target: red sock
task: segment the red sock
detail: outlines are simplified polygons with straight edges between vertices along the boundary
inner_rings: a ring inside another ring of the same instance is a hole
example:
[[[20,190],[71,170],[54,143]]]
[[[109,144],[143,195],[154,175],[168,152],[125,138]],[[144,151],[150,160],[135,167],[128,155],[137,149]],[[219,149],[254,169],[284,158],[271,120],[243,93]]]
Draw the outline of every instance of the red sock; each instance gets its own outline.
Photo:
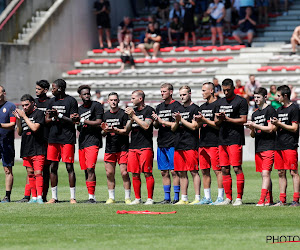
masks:
[[[268,190],[266,197],[266,203],[273,204],[273,200],[272,191]]]
[[[226,196],[226,198],[230,199],[231,201],[232,199],[232,180],[231,175],[223,175],[223,185]]]
[[[37,174],[36,176],[35,174],[36,182],[36,186],[37,194],[38,196],[42,196],[43,192],[43,178],[42,174]]]
[[[299,202],[299,192],[294,192],[293,199],[293,201],[298,202]]]
[[[88,190],[88,194],[93,195],[95,194],[95,191],[96,181],[86,181],[86,185]]]
[[[267,189],[261,189],[261,194],[260,201],[263,201],[264,202],[266,198],[268,191]]]
[[[141,181],[140,176],[133,176],[132,180],[135,195],[136,199],[140,199],[141,197]]]
[[[242,199],[244,187],[244,182],[245,182],[244,178],[244,174],[242,173],[236,175],[237,179],[237,198],[238,198]]]
[[[153,176],[148,176],[150,177],[146,177],[146,182],[148,194],[148,198],[151,199],[153,198],[154,186],[155,182]]]
[[[282,203],[286,203],[286,193],[280,193],[280,200]]]
[[[29,196],[30,198],[31,192],[30,184],[26,184],[25,187],[24,197],[25,196]]]
[[[35,175],[33,174],[29,174],[31,175],[28,175],[29,182],[31,190],[32,197],[37,197],[36,182]]]

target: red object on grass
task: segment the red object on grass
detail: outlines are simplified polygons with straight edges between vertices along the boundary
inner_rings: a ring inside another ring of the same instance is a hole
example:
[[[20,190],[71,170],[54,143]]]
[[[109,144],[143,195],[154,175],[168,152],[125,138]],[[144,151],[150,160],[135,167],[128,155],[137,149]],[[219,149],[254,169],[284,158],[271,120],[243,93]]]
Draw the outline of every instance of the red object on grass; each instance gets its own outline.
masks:
[[[165,212],[154,212],[146,210],[144,211],[129,211],[123,210],[119,210],[115,213],[120,214],[155,214],[153,215],[162,214],[173,214],[177,213],[177,211]]]

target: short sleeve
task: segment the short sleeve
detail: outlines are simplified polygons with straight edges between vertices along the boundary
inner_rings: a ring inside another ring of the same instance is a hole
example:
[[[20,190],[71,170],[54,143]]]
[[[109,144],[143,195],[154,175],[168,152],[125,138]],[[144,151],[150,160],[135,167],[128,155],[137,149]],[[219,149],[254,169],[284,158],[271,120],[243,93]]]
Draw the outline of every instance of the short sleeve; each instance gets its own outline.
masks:
[[[274,117],[277,117],[277,115],[276,111],[272,106],[267,113],[266,116],[267,122],[270,122],[270,119]]]
[[[41,112],[37,112],[36,115],[35,119],[35,123],[42,124],[46,123],[45,122],[45,119],[44,114],[41,110]]]
[[[294,107],[291,113],[290,120],[292,123],[295,122],[297,122],[298,124],[299,120],[299,108],[294,105]]]
[[[240,115],[247,115],[248,113],[248,105],[246,99],[243,98],[240,104],[239,111]]]
[[[78,104],[75,98],[71,98],[70,107],[70,114],[78,113]]]
[[[12,102],[12,104],[9,111],[9,117],[11,117],[15,118],[14,114],[12,113],[15,109],[16,111],[16,107]]]
[[[147,107],[149,107],[145,113],[145,117],[143,118],[148,119],[149,119],[153,120],[152,116],[152,112],[155,112],[154,108],[153,108],[149,106]]]
[[[121,122],[122,126],[124,126],[125,127],[129,119],[129,117],[124,111],[124,114],[123,114]]]
[[[104,112],[103,105],[100,103],[96,102],[95,109],[95,115],[96,119],[103,119]]]

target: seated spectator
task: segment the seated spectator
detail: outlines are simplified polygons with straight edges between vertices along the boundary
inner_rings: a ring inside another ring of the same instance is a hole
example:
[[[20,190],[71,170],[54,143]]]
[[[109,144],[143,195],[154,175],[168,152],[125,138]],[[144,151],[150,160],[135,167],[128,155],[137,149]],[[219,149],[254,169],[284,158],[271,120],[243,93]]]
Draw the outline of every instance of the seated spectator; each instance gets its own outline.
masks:
[[[200,27],[199,26],[200,30],[200,36],[202,37],[210,28],[210,17],[208,13],[206,12],[204,12],[202,17],[201,18],[199,25]]]
[[[168,33],[169,43],[170,45],[174,42],[171,40],[176,39],[176,46],[179,47],[180,45],[180,40],[182,36],[182,24],[178,17],[178,16],[175,15],[173,18],[173,21],[171,23],[169,28],[168,29]]]
[[[159,0],[158,2],[157,11],[159,15],[159,16],[163,21],[164,24],[166,24],[168,20],[168,18],[170,2],[169,0]]]
[[[238,30],[234,31],[233,34],[234,39],[240,44],[243,45],[242,38],[242,37],[247,36],[248,44],[247,42],[247,47],[251,47],[253,38],[255,33],[255,27],[256,23],[254,14],[253,14],[251,6],[246,8],[246,13],[244,17],[242,17],[238,23],[239,27]]]
[[[120,70],[122,71],[124,68],[126,63],[129,62],[131,66],[131,69],[135,69],[135,64],[134,59],[132,54],[133,54],[135,48],[134,44],[131,40],[131,38],[129,34],[126,34],[124,38],[123,43],[122,41],[120,45],[121,59],[122,61]]]
[[[178,2],[174,2],[174,3],[173,7],[169,13],[169,22],[172,22],[174,17],[177,16],[181,22],[183,22],[185,11],[180,5]]]
[[[157,20],[155,15],[149,15],[148,18],[148,24],[151,23],[155,24],[154,25],[154,28],[160,30],[160,24],[158,20]],[[146,29],[145,33],[141,34],[139,40],[140,38],[140,42],[142,43],[144,42],[145,34],[147,30]]]
[[[217,33],[218,33],[220,44],[221,45],[223,45],[224,41],[223,32],[223,20],[225,16],[225,8],[223,3],[219,0],[214,0],[214,2],[210,4],[208,8],[207,13],[210,14],[211,22],[212,44],[214,47],[216,43],[216,39]]]
[[[270,90],[268,94],[268,100],[271,101],[271,106],[276,110],[283,105],[278,101],[277,93],[277,89],[275,85],[271,85],[270,88]]]
[[[130,36],[130,40],[132,40],[133,28],[134,26],[132,22],[131,21],[130,17],[125,16],[123,20],[119,25],[118,27],[118,31],[117,35],[119,44],[123,41],[125,35],[128,34]]]
[[[218,81],[218,79],[214,77],[213,79],[214,89],[214,94],[216,98],[220,98],[220,95],[222,95],[222,88]]]
[[[195,29],[196,29],[194,19],[194,14],[195,4],[194,0],[180,0],[180,4],[184,7],[185,13],[184,12],[183,28],[184,36],[185,46],[188,46],[188,41],[189,33],[191,33],[193,42],[193,46],[197,45],[196,44],[196,40]]]
[[[103,106],[104,102],[104,99],[101,95],[101,91],[100,90],[96,90],[95,92],[95,96],[91,99],[94,101],[96,101],[102,104]]]
[[[146,59],[151,59],[151,58],[147,51],[153,48],[153,55],[152,59],[156,59],[157,53],[159,52],[161,39],[160,30],[155,28],[153,23],[149,23],[148,26],[145,36],[144,41],[144,43],[139,44],[138,47],[142,52],[145,55]]]
[[[264,23],[267,24],[268,22],[268,12],[269,0],[257,0],[256,3],[256,7],[258,7],[258,23],[261,24],[263,23],[262,20],[264,17]]]
[[[249,101],[252,101],[254,98],[254,92],[256,89],[261,87],[261,85],[259,81],[255,80],[255,76],[253,75],[249,75],[249,80],[246,84],[245,87],[245,91],[249,98]]]
[[[299,45],[300,45],[300,26],[297,26],[294,30],[294,31],[290,40],[292,45],[292,52],[289,54],[292,55],[296,54],[296,46]]]
[[[248,99],[248,97],[245,91],[245,90],[244,86],[242,86],[240,78],[239,80],[238,78],[235,82],[235,88],[234,92],[235,94],[240,96],[246,99]]]

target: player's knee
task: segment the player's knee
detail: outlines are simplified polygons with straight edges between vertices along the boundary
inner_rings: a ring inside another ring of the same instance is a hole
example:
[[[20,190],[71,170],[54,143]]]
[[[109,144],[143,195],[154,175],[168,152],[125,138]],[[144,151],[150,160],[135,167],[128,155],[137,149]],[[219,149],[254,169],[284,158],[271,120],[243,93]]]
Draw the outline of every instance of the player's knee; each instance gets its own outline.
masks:
[[[67,172],[70,173],[74,172],[73,164],[67,163],[66,166]]]
[[[162,177],[165,178],[170,177],[169,172],[168,170],[162,170],[161,173]]]
[[[291,170],[290,173],[292,177],[295,177],[299,176],[298,171],[296,170]]]
[[[278,172],[279,178],[282,178],[286,176],[285,170],[279,170]]]
[[[125,170],[123,171],[121,171],[121,175],[123,179],[125,179],[129,178],[128,172]]]

